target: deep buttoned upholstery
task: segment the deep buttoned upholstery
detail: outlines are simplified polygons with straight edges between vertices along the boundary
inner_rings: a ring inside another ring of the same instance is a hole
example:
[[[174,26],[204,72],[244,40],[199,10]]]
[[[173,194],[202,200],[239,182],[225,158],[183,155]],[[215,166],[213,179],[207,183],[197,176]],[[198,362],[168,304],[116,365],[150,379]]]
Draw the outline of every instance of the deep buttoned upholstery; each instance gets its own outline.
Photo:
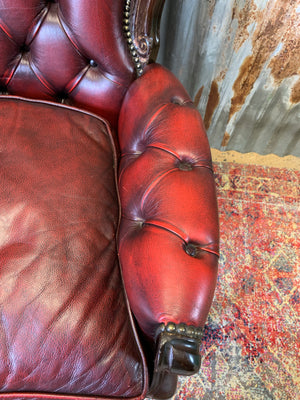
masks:
[[[201,117],[180,82],[162,66],[151,62],[137,79],[135,71],[137,52],[128,50],[130,22],[130,3],[139,4],[140,15],[144,2],[154,14],[154,0],[1,0],[0,5],[0,321],[0,398],[14,400],[31,400],[144,399],[152,379],[150,392],[157,398],[168,398],[175,391],[178,372],[188,375],[197,372],[200,365],[199,347],[204,325],[212,302],[217,277],[218,251],[218,220],[215,187],[209,146]]]
[[[99,114],[115,126],[123,96],[134,76],[132,64],[123,35],[122,24],[124,5],[122,0],[113,1],[101,0],[94,1],[72,0],[45,1],[41,0],[2,0],[0,7],[0,83],[2,92],[33,98],[59,101],[84,108]]]
[[[159,323],[174,322],[197,326],[204,326],[211,303],[217,275],[218,251],[218,230],[216,197],[210,152],[207,139],[201,118],[183,87],[171,73],[158,65],[153,64],[147,67],[145,74],[133,84],[126,95],[120,117],[119,128],[122,158],[120,164],[119,187],[123,211],[120,235],[120,257],[123,268],[126,287],[134,312],[145,332],[152,336]],[[148,288],[150,280],[152,289]]]

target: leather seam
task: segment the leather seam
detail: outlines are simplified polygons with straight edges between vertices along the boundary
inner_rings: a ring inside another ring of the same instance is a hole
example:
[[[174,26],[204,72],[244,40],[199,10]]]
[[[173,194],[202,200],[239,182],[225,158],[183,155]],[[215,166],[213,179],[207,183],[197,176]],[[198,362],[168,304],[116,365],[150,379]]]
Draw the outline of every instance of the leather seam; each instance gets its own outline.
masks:
[[[4,33],[7,37],[9,39],[15,44],[16,44],[16,43],[13,38],[13,37],[9,31],[8,27],[6,25],[3,21],[4,20],[0,19],[0,28]]]

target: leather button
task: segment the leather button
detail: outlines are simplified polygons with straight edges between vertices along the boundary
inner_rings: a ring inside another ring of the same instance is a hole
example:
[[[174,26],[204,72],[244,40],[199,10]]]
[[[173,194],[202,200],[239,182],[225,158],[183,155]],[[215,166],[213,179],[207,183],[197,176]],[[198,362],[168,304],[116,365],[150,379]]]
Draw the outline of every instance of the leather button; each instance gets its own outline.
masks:
[[[20,52],[23,53],[28,53],[30,51],[30,47],[28,45],[24,43],[20,48]]]
[[[191,243],[187,243],[189,244],[185,245],[185,252],[192,257],[196,258],[198,255],[198,250],[196,245]]]
[[[183,160],[181,160],[177,165],[180,170],[185,171],[189,171],[193,170],[193,164],[191,162]]]
[[[91,67],[95,68],[95,66],[96,68],[98,64],[97,64],[95,60],[91,59],[89,63]]]
[[[0,94],[8,94],[7,89],[4,85],[1,85],[0,88]]]
[[[65,92],[61,92],[57,94],[56,97],[56,101],[63,104],[64,103],[65,103],[68,96],[69,95]]]
[[[138,229],[142,229],[145,225],[145,224],[144,220],[138,219],[135,220],[136,226]]]
[[[171,99],[171,103],[179,105],[183,105],[184,103],[184,101],[180,98],[176,96],[175,96]]]

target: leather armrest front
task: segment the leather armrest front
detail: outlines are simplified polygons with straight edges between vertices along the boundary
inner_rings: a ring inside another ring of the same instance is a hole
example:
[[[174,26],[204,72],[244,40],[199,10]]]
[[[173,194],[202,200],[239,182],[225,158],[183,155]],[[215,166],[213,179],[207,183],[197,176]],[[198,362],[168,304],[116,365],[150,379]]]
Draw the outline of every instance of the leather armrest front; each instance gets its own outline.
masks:
[[[217,276],[219,232],[215,184],[212,169],[209,145],[201,117],[180,82],[167,70],[157,64],[147,66],[144,74],[132,84],[123,102],[119,120],[119,141],[122,154],[119,173],[119,187],[122,210],[122,216],[119,235],[119,255],[125,285],[131,308],[141,328],[147,336],[154,337],[158,324],[171,322],[203,327],[212,302]]]

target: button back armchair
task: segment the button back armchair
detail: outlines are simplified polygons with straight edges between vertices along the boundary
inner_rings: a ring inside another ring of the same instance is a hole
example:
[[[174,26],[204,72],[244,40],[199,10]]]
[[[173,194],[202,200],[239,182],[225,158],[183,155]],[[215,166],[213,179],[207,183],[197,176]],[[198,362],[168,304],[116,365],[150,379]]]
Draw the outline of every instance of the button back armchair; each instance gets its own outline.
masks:
[[[0,5],[0,332],[0,399],[62,400],[113,399],[143,399],[147,395],[157,398],[168,398],[175,392],[177,374],[194,374],[200,367],[199,345],[216,284],[218,256],[218,222],[215,189],[209,146],[201,118],[183,87],[171,73],[153,61],[158,43],[157,33],[164,0],[1,0]]]

